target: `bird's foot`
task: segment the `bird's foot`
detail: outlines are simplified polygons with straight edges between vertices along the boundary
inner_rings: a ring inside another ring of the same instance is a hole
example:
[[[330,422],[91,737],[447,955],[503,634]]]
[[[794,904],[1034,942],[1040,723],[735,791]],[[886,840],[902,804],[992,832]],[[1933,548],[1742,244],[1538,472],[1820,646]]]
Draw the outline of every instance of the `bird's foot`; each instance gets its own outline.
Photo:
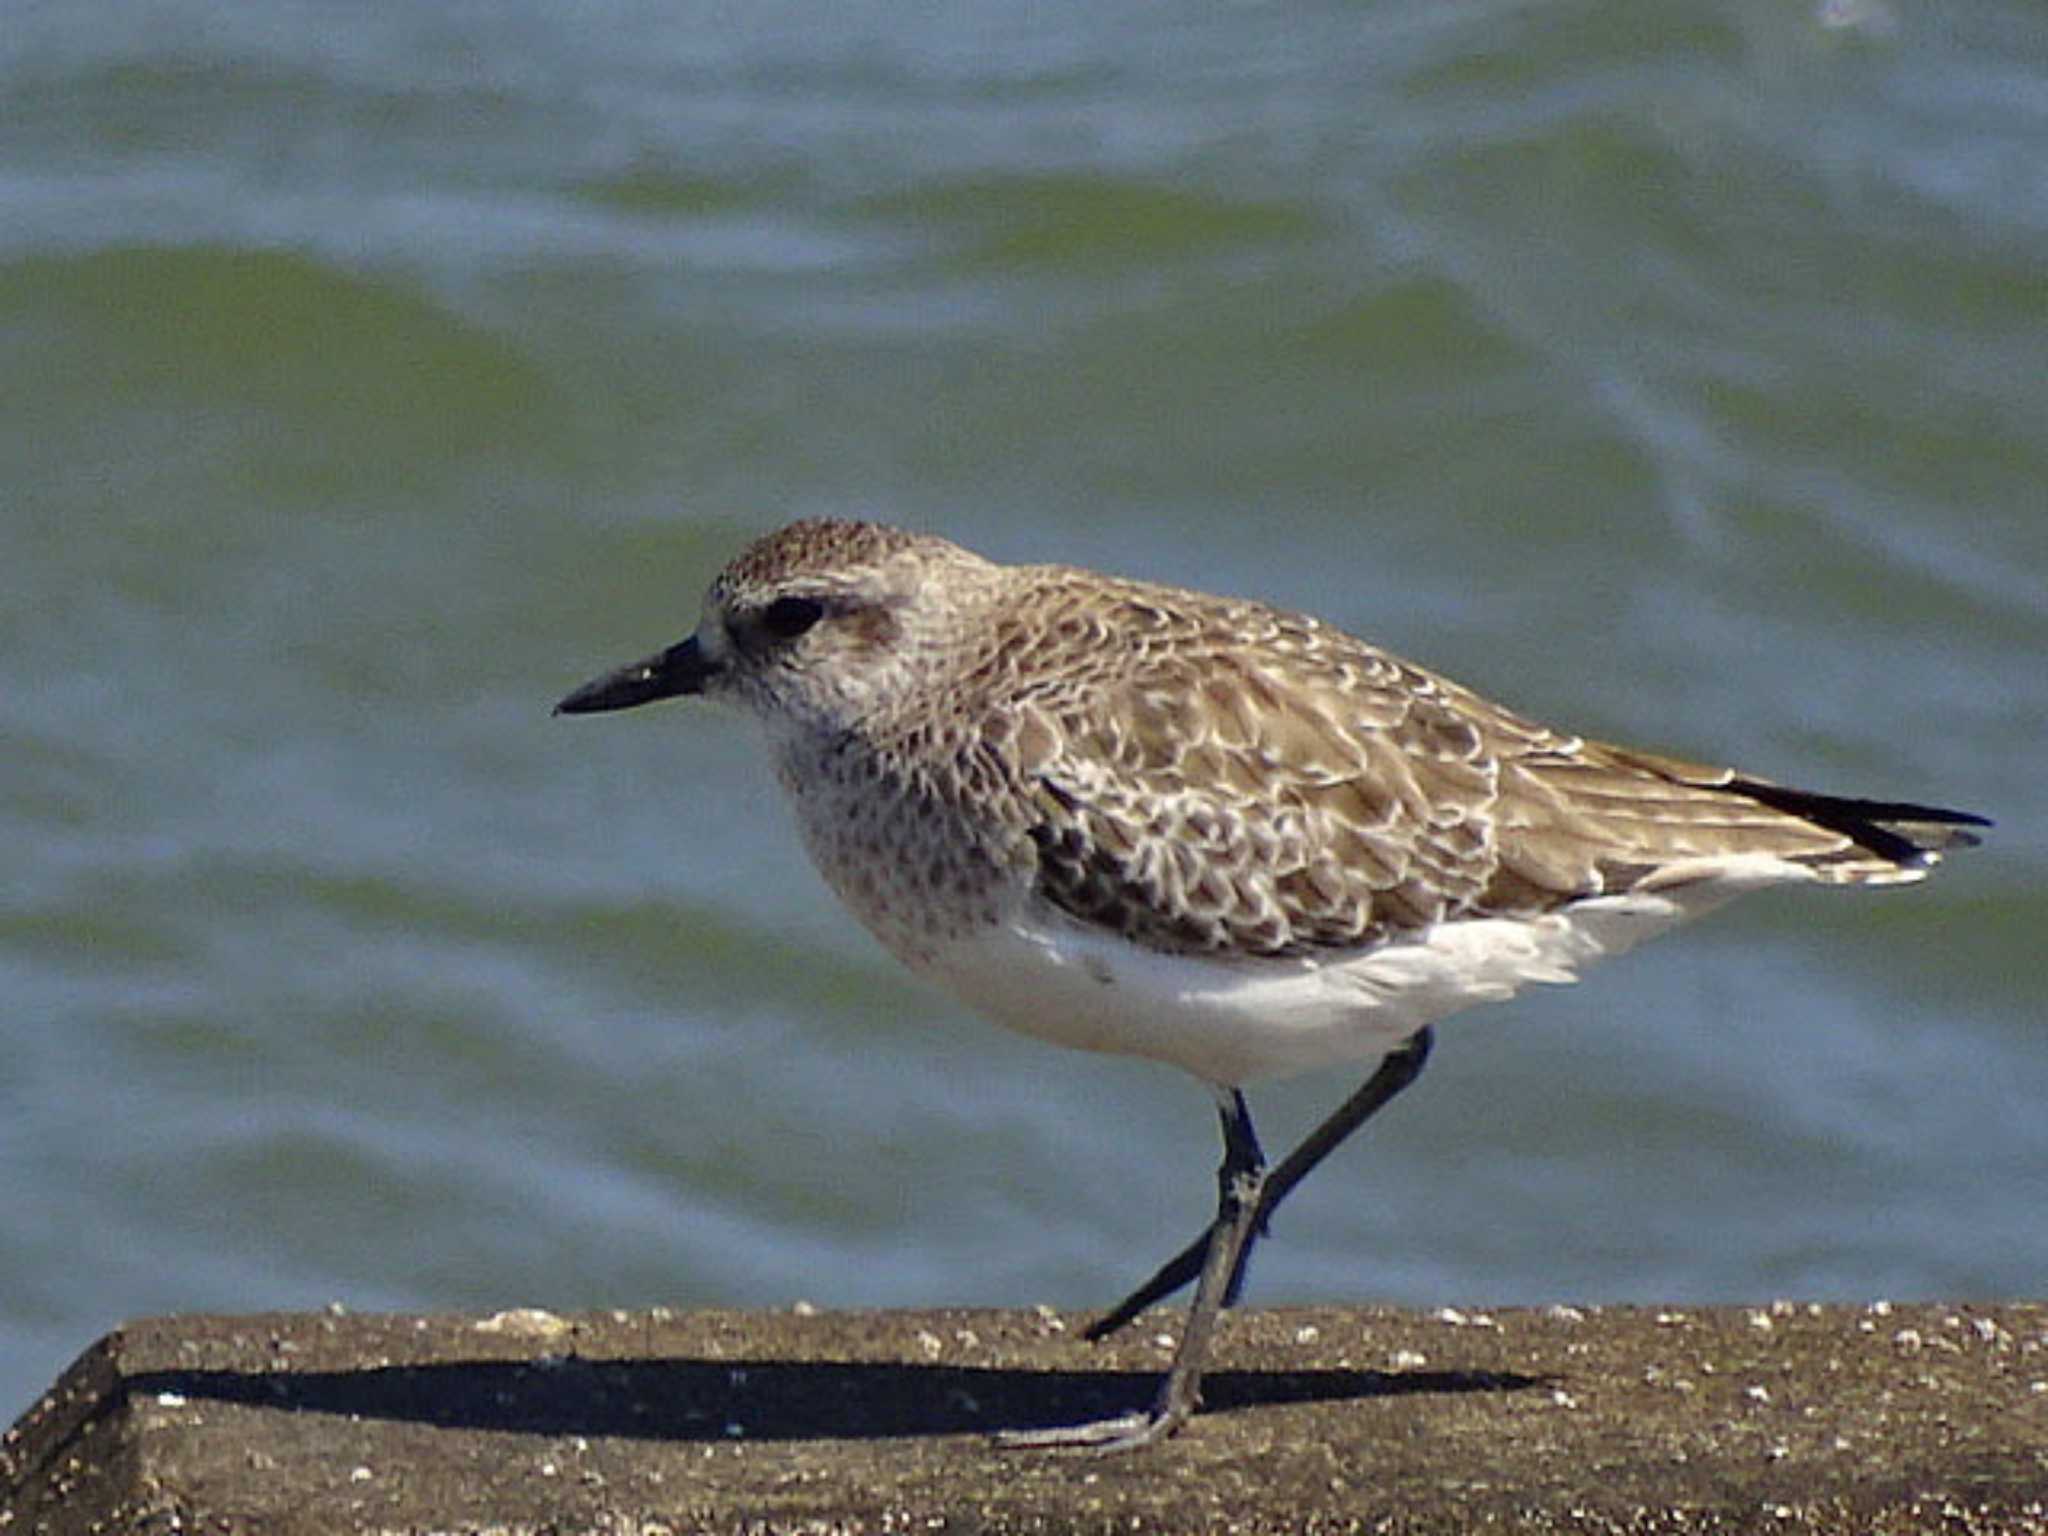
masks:
[[[1189,1415],[1186,1411],[1175,1413],[1156,1406],[1151,1409],[1087,1423],[1038,1429],[999,1431],[993,1442],[1002,1449],[1071,1449],[1104,1456],[1132,1451],[1160,1442],[1176,1432]]]
[[[1149,1408],[1110,1418],[1073,1425],[1023,1430],[999,1431],[993,1438],[998,1447],[1009,1449],[1074,1449],[1096,1454],[1115,1454],[1139,1449],[1170,1438],[1192,1415],[1201,1402],[1195,1375],[1180,1371],[1170,1372]]]

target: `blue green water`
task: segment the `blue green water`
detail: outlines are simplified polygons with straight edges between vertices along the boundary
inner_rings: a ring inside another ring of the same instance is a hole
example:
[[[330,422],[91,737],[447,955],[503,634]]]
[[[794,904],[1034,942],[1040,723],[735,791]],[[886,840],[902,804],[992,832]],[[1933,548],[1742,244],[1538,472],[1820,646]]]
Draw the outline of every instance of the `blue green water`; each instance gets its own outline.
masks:
[[[1301,1191],[1260,1259],[1252,1299],[1451,1302],[2041,1296],[2048,1269],[2048,1052],[2041,940],[2048,903],[2048,13],[2032,0],[1936,10],[1875,1],[1166,7],[162,4],[16,5],[0,31],[0,646],[0,839],[0,1416],[11,1415],[90,1339],[127,1316],[191,1308],[1109,1302],[1205,1218],[1215,1133],[1203,1091],[1160,1068],[1069,1055],[996,1033],[899,974],[823,893],[734,722],[677,708],[573,723],[546,714],[570,684],[682,635],[710,572],[750,535],[798,515],[871,515],[948,534],[999,558],[1068,560],[1304,606],[1557,722],[1836,791],[1949,802],[1999,818],[1988,845],[1911,892],[1762,897],[1562,989],[1453,1021],[1423,1084]],[[1253,1095],[1273,1148],[1352,1086],[1333,1075]]]

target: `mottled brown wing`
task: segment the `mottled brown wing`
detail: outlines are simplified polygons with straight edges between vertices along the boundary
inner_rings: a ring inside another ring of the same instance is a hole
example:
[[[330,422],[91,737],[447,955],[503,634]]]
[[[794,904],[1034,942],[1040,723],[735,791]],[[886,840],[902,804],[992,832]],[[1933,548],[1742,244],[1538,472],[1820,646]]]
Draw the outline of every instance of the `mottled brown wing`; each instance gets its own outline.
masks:
[[[1549,732],[1507,715],[1474,721],[1426,674],[1300,615],[1128,584],[1115,604],[1090,608],[1086,633],[1060,626],[1057,601],[1040,605],[1048,630],[1019,641],[1037,651],[1030,672],[1065,680],[1026,701],[1024,739],[1037,745],[1024,766],[1037,788],[1032,810],[1040,892],[1066,911],[1151,946],[1178,951],[1237,949],[1272,955],[1359,945],[1477,907],[1497,866],[1491,822],[1503,751],[1526,752],[1557,741]]]
[[[1751,854],[1807,865],[1822,879],[1908,878],[1924,846],[1870,821],[1802,814],[1802,807],[1864,805],[1800,795],[1719,769],[1582,741],[1521,718],[1452,683],[1299,615],[1126,583],[1110,607],[1090,606],[1085,627],[1050,625],[1017,643],[1053,651],[1062,684],[1023,703],[1039,891],[1066,912],[1171,952],[1237,950],[1275,955],[1360,947],[1449,918],[1536,913],[1607,892],[1714,877],[1732,856]]]

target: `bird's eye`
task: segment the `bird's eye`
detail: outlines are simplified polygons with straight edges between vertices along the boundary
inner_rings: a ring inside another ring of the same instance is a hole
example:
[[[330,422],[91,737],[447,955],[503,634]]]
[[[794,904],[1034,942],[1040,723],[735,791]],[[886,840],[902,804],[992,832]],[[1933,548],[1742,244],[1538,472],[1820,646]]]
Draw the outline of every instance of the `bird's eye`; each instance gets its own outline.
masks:
[[[814,597],[786,596],[772,601],[761,614],[762,627],[772,636],[785,641],[797,638],[816,625],[824,615],[824,605]]]

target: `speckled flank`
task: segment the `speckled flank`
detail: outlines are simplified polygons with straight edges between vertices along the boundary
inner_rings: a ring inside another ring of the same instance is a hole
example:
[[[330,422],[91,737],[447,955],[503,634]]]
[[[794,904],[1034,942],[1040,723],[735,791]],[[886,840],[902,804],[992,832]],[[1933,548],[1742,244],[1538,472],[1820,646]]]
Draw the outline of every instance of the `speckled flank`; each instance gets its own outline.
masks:
[[[1597,897],[1714,881],[1732,859],[1752,885],[1760,859],[1788,878],[1844,884],[1914,881],[1960,833],[1937,811],[1808,797],[1726,770],[1593,742],[1547,728],[1311,618],[1264,606],[1053,566],[1001,567],[940,539],[857,522],[801,522],[755,542],[712,583],[698,640],[728,663],[706,691],[731,695],[763,718],[814,859],[848,906],[902,958],[920,967],[944,944],[1042,905],[1156,951],[1217,956],[1338,958],[1469,919],[1533,917]],[[820,617],[793,638],[770,633],[770,605],[793,596],[815,601]]]

